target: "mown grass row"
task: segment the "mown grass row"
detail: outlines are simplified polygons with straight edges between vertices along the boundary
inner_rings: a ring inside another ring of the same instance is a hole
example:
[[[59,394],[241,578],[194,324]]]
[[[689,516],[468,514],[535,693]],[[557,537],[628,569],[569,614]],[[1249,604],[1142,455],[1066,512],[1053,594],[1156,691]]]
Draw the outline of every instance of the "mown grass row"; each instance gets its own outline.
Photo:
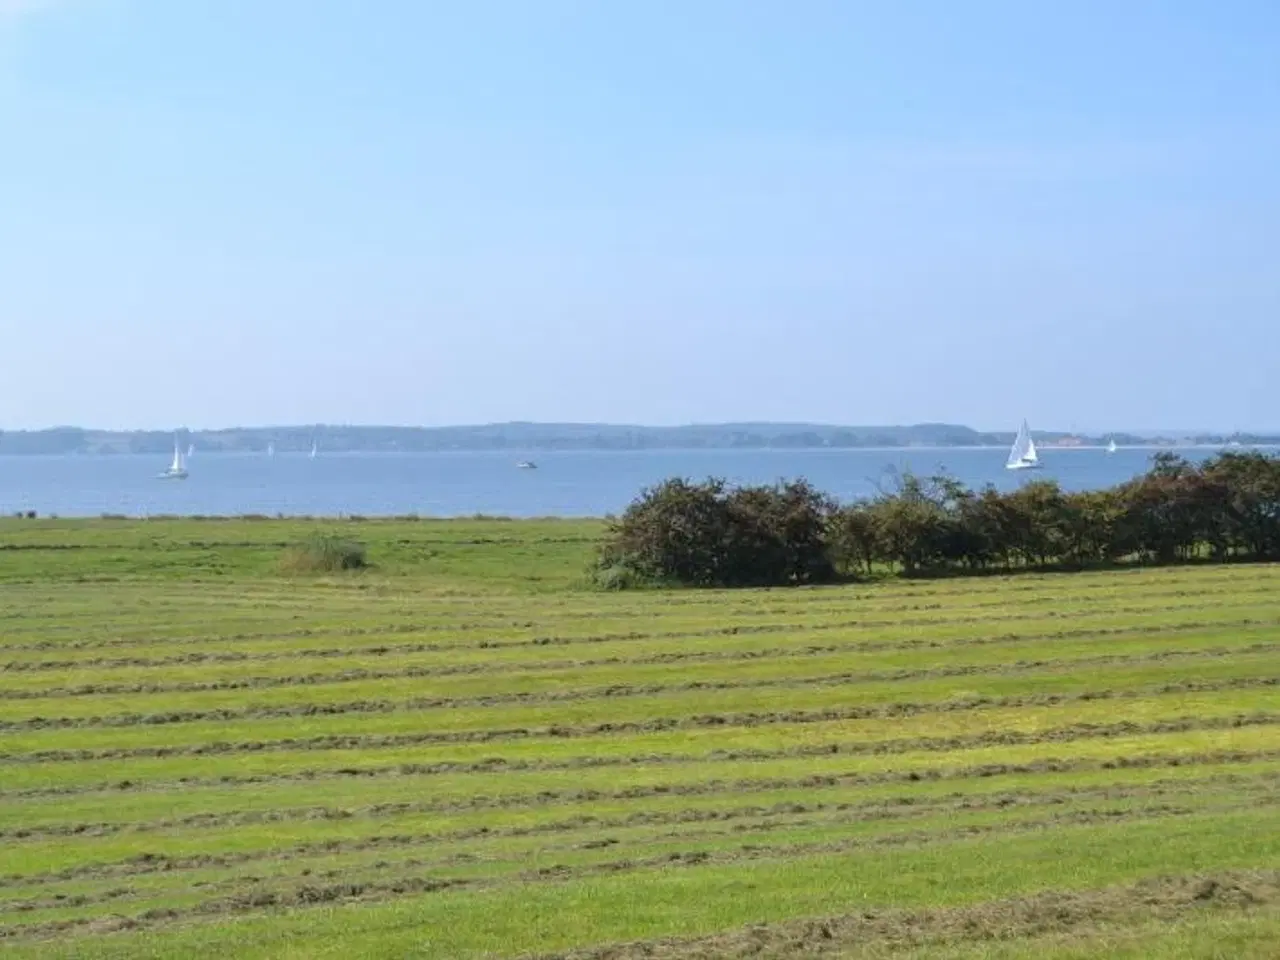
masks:
[[[354,902],[320,911],[276,912],[268,899],[257,916],[230,924],[200,923],[163,929],[165,917],[121,923],[123,936],[9,945],[12,956],[193,957],[221,953],[239,957],[352,956],[370,957],[504,955],[680,934],[708,934],[748,924],[779,922],[798,916],[847,913],[851,908],[961,906],[1053,888],[1073,891],[1138,880],[1159,873],[1192,873],[1211,861],[1220,870],[1249,867],[1280,857],[1280,809],[1260,807],[1165,816],[1104,817],[1099,821],[938,836],[933,842],[782,850],[780,856],[697,858],[685,865],[671,859],[620,871],[606,870],[472,889],[465,887],[422,895],[394,896],[385,902]]]
[[[159,582],[144,575],[112,583],[81,582],[73,595],[57,584],[21,585],[33,607],[0,614],[8,629],[20,628],[18,621],[33,621],[46,630],[69,629],[79,622],[93,621],[96,610],[164,610],[172,617],[192,608],[226,604],[264,616],[310,610],[318,614],[336,611],[377,618],[380,612],[391,612],[393,620],[415,606],[441,614],[441,607],[468,609],[493,616],[538,610],[557,619],[613,611],[622,616],[642,614],[660,616],[669,611],[757,614],[800,607],[807,610],[852,606],[870,609],[926,604],[929,608],[975,605],[1021,606],[1050,598],[1067,604],[1150,591],[1170,595],[1203,596],[1214,583],[1235,591],[1275,581],[1275,567],[1208,566],[1118,570],[1104,575],[1069,576],[1048,574],[924,582],[901,580],[845,589],[769,589],[754,591],[700,591],[619,595],[573,592],[537,596],[534,603],[527,592],[496,589],[482,579],[460,585],[426,578],[407,580],[361,576],[324,580],[290,581],[287,592],[270,579],[205,582],[192,579]],[[323,599],[322,609],[313,609],[312,598]],[[85,557],[85,574],[93,569],[90,557]],[[158,632],[163,625],[156,620],[148,625]]]
[[[340,669],[363,657],[384,659],[391,655],[434,654],[449,665],[487,669],[501,661],[511,664],[555,658],[580,663],[587,659],[635,660],[670,654],[714,654],[766,644],[790,645],[799,650],[839,644],[850,649],[935,648],[967,642],[984,643],[1038,639],[1048,641],[1095,635],[1189,630],[1213,627],[1250,628],[1278,622],[1269,600],[1259,597],[1230,598],[1221,603],[1117,607],[1110,612],[1092,611],[1069,618],[1036,616],[973,617],[960,614],[950,620],[940,615],[862,620],[818,620],[807,623],[769,621],[680,631],[640,631],[570,635],[494,636],[468,641],[411,631],[383,632],[367,635],[305,633],[270,641],[232,637],[191,650],[188,643],[159,644],[132,651],[132,656],[42,650],[15,652],[0,664],[0,674],[16,685],[29,680],[21,674],[44,674],[29,681],[38,684],[63,679],[52,674],[93,670],[93,676],[129,676],[128,671],[162,667],[166,676],[186,665],[200,664],[203,670],[243,672],[288,668],[294,663]],[[697,645],[698,640],[716,641],[715,645]]]
[[[207,872],[199,889],[152,881],[148,891],[117,887],[100,893],[30,899],[17,903],[17,935],[64,930],[69,922],[92,923],[91,910],[102,902],[118,906],[131,900],[149,904],[139,920],[171,922],[179,918],[216,914],[242,915],[266,907],[295,906],[345,900],[366,903],[395,899],[406,894],[462,888],[480,892],[520,883],[529,886],[605,874],[616,876],[661,867],[702,867],[719,863],[743,864],[823,853],[834,855],[852,851],[935,843],[959,836],[996,836],[1082,824],[1234,814],[1275,804],[1265,796],[1253,804],[1183,793],[1164,799],[1060,802],[1051,813],[1034,809],[964,810],[888,824],[867,816],[799,818],[773,823],[745,822],[728,829],[714,828],[674,834],[646,829],[622,831],[615,844],[530,848],[529,844],[511,843],[486,856],[482,867],[470,862],[475,855],[469,850],[436,860],[419,857],[360,862],[326,861],[304,873],[270,882],[259,877],[251,894],[236,892],[236,882]]]
[[[245,520],[0,526],[21,548],[0,551],[0,952],[17,956],[466,956],[590,950],[623,940],[680,956],[748,948],[734,928],[768,922],[764,941],[825,914],[836,946],[892,952],[895,909],[944,947],[966,950],[965,924],[994,923],[990,900],[1039,897],[1045,889],[1086,891],[1154,876],[1280,868],[1280,594],[1280,567],[1200,568],[739,593],[650,593],[614,596],[570,590],[595,533],[590,523],[356,524],[376,569],[340,577],[282,580],[266,562],[282,543],[321,524]],[[1134,896],[1124,923],[1136,929],[1158,913]],[[1102,936],[1083,905],[1071,936]],[[1172,917],[1197,902],[1173,879]],[[1229,900],[1207,900],[1223,924],[1236,923]],[[873,935],[843,939],[855,912]]]
[[[578,672],[574,665],[553,661],[485,675],[483,670],[409,665],[379,669],[373,667],[299,676],[259,675],[170,683],[139,682],[135,685],[91,684],[77,687],[47,688],[18,684],[0,700],[0,730],[180,723],[207,719],[232,720],[294,715],[388,712],[399,710],[609,699],[674,694],[684,691],[838,684],[848,686],[1013,673],[1069,667],[1125,668],[1146,662],[1183,661],[1193,670],[1197,661],[1249,654],[1263,656],[1280,650],[1274,629],[1243,628],[1239,631],[1189,631],[1172,644],[1110,636],[1063,640],[1045,660],[1043,647],[1028,643],[964,646],[947,656],[927,659],[918,651],[893,650],[856,656],[831,646],[801,651],[774,648],[704,659],[666,658],[659,661],[594,661],[581,667],[583,686],[566,686]],[[252,691],[253,704],[244,706],[246,691]],[[45,708],[56,705],[59,714],[50,716]],[[1017,658],[1001,659],[1007,651]]]
[[[1241,765],[1233,776],[1192,777],[1181,769],[1127,771],[1092,785],[1085,770],[1079,783],[1067,785],[1062,777],[1037,789],[1028,784],[969,781],[912,796],[866,789],[852,796],[831,788],[807,792],[795,789],[741,798],[660,798],[647,809],[575,816],[573,809],[533,818],[508,815],[494,822],[458,814],[439,824],[422,817],[395,830],[370,833],[353,824],[339,824],[334,836],[321,840],[285,825],[286,841],[272,845],[238,843],[239,831],[229,836],[192,837],[173,850],[148,851],[126,837],[99,843],[131,856],[100,862],[82,857],[68,867],[66,853],[29,854],[29,862],[55,869],[6,878],[0,893],[0,920],[27,923],[55,918],[32,916],[36,909],[58,910],[79,896],[97,903],[126,896],[142,910],[156,906],[149,898],[180,892],[208,898],[207,886],[257,893],[264,876],[273,875],[283,884],[350,877],[350,870],[371,867],[386,874],[395,863],[433,880],[465,878],[492,887],[519,874],[527,883],[531,866],[545,882],[563,878],[563,871],[591,863],[608,864],[616,871],[648,864],[655,843],[666,843],[688,863],[703,854],[731,851],[781,858],[787,843],[866,845],[866,841],[923,848],[947,836],[1066,821],[1119,819],[1143,816],[1182,817],[1211,809],[1261,810],[1275,806],[1276,771],[1274,763],[1267,774]],[[786,836],[793,830],[806,830],[808,837]],[[244,831],[254,834],[264,830],[250,825]]]
[[[615,846],[619,830],[643,826],[688,829],[781,817],[836,813],[872,819],[915,818],[945,810],[1059,805],[1069,799],[1113,799],[1222,792],[1259,799],[1272,792],[1280,775],[1280,760],[1257,760],[1240,753],[1191,766],[1167,757],[1119,767],[1085,761],[999,771],[982,767],[982,775],[844,780],[834,784],[774,785],[739,795],[727,791],[634,798],[580,800],[553,807],[504,807],[492,813],[456,809],[435,818],[417,813],[374,824],[343,817],[334,834],[316,838],[302,823],[283,824],[284,836],[269,836],[270,827],[258,822],[231,826],[208,825],[179,847],[159,851],[147,846],[155,838],[138,838],[139,831],[79,836],[72,845],[80,856],[73,861],[64,845],[43,836],[22,847],[29,870],[0,877],[5,899],[15,899],[35,887],[194,868],[231,867],[251,861],[300,861],[318,857],[396,850],[441,857],[450,843],[467,855],[483,849],[469,844],[514,837],[553,847],[579,844],[588,849]]]
[[[906,821],[919,833],[921,819],[972,812],[992,815],[1017,808],[1035,815],[1114,802],[1165,802],[1165,813],[1187,812],[1204,803],[1263,805],[1275,802],[1276,764],[1240,764],[1214,778],[1192,777],[1183,769],[1154,765],[1089,784],[1088,769],[1079,768],[1076,783],[1063,776],[1008,775],[1002,779],[964,777],[929,783],[909,794],[883,784],[851,791],[829,786],[804,791],[798,785],[740,797],[724,791],[681,798],[664,796],[647,805],[621,801],[607,813],[582,813],[587,807],[519,813],[511,809],[492,819],[458,814],[439,824],[419,813],[403,823],[382,824],[382,832],[370,833],[367,824],[344,822],[335,837],[320,841],[297,826],[281,828],[303,839],[291,847],[256,847],[231,839],[213,855],[166,849],[163,855],[137,855],[129,860],[95,864],[91,857],[76,870],[59,875],[56,870],[7,877],[5,899],[20,898],[36,886],[54,886],[86,876],[105,877],[172,871],[175,866],[207,868],[232,866],[251,860],[298,860],[297,870],[312,869],[311,860],[352,852],[411,853],[438,864],[482,865],[481,875],[490,876],[497,859],[519,866],[535,853],[559,857],[563,851],[611,849],[613,853],[634,854],[623,843],[629,835],[640,846],[665,837],[680,840],[737,834],[749,827],[767,832],[803,820],[856,831],[879,824],[882,830]],[[127,838],[94,838],[78,839],[75,845],[108,848],[130,843]],[[24,851],[32,865],[40,862],[37,844]],[[45,840],[46,867],[59,863]],[[47,890],[39,894],[47,899],[58,892]],[[253,832],[253,822],[241,824]]]
[[[762,725],[686,727],[627,736],[605,735],[576,739],[533,737],[498,745],[486,742],[454,743],[382,742],[369,738],[305,749],[190,750],[130,759],[77,759],[73,762],[21,762],[5,766],[5,800],[30,794],[61,792],[190,790],[196,787],[251,786],[270,782],[384,778],[398,780],[408,775],[489,773],[491,784],[510,783],[512,772],[636,766],[651,768],[674,765],[699,767],[711,778],[724,775],[720,762],[751,762],[758,772],[759,761],[830,755],[887,755],[1010,744],[1122,737],[1139,733],[1270,725],[1278,712],[1275,687],[1238,692],[1227,700],[1217,692],[1066,701],[1036,706],[976,706],[971,710]],[[376,791],[365,784],[359,795],[372,800]],[[485,796],[482,779],[475,786]]]
[[[899,718],[983,711],[1002,706],[1026,707],[1107,700],[1121,702],[1160,696],[1176,698],[1199,692],[1233,692],[1223,703],[1265,703],[1276,685],[1273,677],[1256,674],[1271,663],[1271,647],[1231,656],[1202,657],[1198,654],[1118,663],[1110,679],[1091,681],[1072,672],[1070,665],[1055,662],[1006,673],[926,674],[922,679],[848,683],[823,677],[718,689],[671,689],[660,695],[559,702],[553,700],[471,707],[407,709],[402,702],[340,703],[301,717],[233,718],[227,722],[160,717],[119,729],[90,729],[25,727],[7,732],[5,763],[24,764],[52,759],[54,750],[131,752],[137,754],[252,752],[274,748],[324,749],[326,739],[366,739],[408,737],[411,744],[456,749],[468,744],[488,744],[491,751],[532,740],[600,742],[609,737],[625,744],[634,735],[648,732],[751,729],[765,726]],[[1195,662],[1200,676],[1181,677],[1179,660]]]

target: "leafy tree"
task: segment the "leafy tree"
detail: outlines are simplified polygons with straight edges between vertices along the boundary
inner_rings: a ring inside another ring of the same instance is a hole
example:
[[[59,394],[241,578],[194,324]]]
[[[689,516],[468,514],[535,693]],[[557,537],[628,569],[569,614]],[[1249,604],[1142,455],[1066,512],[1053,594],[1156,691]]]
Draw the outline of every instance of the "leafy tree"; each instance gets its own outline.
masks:
[[[669,581],[692,586],[712,586],[722,583],[724,568],[723,554],[728,536],[729,517],[723,480],[712,478],[700,484],[681,479],[671,479],[643,493],[610,528],[598,566],[606,570],[613,567],[625,567],[642,581],[656,582]]]
[[[726,498],[729,516],[726,558],[728,565],[722,582],[736,584],[799,584],[827,582],[835,578],[835,566],[828,551],[827,532],[837,507],[834,501],[802,479],[769,487],[746,487],[731,491]]]
[[[1222,547],[1236,550],[1259,559],[1280,558],[1280,462],[1258,453],[1224,453],[1203,465],[1201,476],[1205,490],[1204,500],[1216,505],[1220,522],[1217,527]]]
[[[805,481],[784,482],[771,486],[729,488],[723,480],[713,479],[700,483],[672,479],[644,493],[611,525],[597,564],[597,578],[622,583],[618,569],[628,570],[627,582],[673,582],[694,586],[762,586],[828,582],[837,576],[828,548],[827,533],[837,505]]]
[[[871,576],[877,564],[887,563],[887,558],[879,537],[878,521],[872,506],[865,502],[857,502],[840,508],[832,517],[828,527],[829,555],[838,568],[850,573]]]

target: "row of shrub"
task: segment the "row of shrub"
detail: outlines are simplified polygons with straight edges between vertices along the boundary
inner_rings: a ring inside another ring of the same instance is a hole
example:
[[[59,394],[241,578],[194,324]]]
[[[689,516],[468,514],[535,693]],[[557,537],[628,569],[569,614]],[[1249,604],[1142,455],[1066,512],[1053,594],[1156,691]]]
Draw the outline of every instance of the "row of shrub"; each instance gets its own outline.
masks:
[[[601,586],[616,588],[639,585],[754,586],[822,583],[895,571],[908,575],[1024,569],[1076,569],[1124,563],[1169,564],[1200,559],[1280,559],[1280,458],[1253,452],[1230,452],[1196,464],[1169,453],[1156,454],[1149,472],[1111,489],[1067,493],[1052,479],[1033,480],[1008,493],[990,486],[974,491],[949,476],[902,475],[892,490],[843,506],[802,479],[768,486],[731,486],[715,478],[700,483],[674,478],[642,493],[619,518],[612,519],[593,572]]]

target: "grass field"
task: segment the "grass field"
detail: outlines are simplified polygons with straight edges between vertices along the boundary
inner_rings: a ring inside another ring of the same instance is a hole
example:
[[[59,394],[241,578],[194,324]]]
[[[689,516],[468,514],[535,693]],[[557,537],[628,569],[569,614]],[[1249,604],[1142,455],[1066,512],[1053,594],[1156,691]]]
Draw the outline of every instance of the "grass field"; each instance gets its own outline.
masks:
[[[1280,567],[1258,565],[908,582],[790,591],[594,593],[580,586],[599,525],[593,522],[477,521],[0,521],[0,955],[15,958],[541,956],[587,958],[794,956],[965,958],[1274,957],[1280,937]],[[281,553],[311,529],[335,530],[367,543],[372,570],[288,580],[277,573]]]

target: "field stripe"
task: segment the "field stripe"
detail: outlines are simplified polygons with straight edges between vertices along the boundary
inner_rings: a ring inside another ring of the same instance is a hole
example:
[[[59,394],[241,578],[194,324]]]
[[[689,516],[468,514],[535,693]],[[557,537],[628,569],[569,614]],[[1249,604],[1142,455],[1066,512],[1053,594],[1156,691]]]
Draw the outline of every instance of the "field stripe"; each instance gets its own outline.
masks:
[[[742,623],[726,623],[727,617],[717,617],[714,626],[703,619],[687,622],[677,629],[639,631],[602,628],[600,616],[588,621],[585,631],[542,633],[536,627],[507,624],[479,626],[476,631],[490,631],[480,638],[435,643],[429,650],[490,650],[530,644],[565,646],[611,642],[706,638],[746,634],[879,630],[946,633],[967,627],[982,631],[1003,625],[1103,621],[1140,617],[1153,618],[1149,624],[1177,623],[1176,615],[1236,611],[1275,612],[1274,590],[1251,595],[1235,594],[1214,601],[1204,598],[1181,604],[1134,604],[1110,607],[1104,611],[1073,614],[1069,619],[1053,612],[1035,611],[967,616],[942,610],[927,616],[886,618],[863,615],[838,619],[819,612],[802,619],[769,622],[757,614],[745,614]],[[68,659],[65,652],[76,648],[42,642],[27,650],[10,649],[11,659],[0,665],[0,672],[142,665],[161,666],[186,662],[214,662],[237,659],[269,659],[296,655],[296,650],[174,653],[168,656],[97,657],[93,646],[79,648],[87,655]],[[375,637],[437,632],[452,635],[466,634],[456,626],[403,620],[342,629],[340,620],[326,624],[337,642],[362,636]],[[220,642],[312,639],[322,629],[314,625],[281,632],[220,635]],[[214,639],[206,633],[150,638],[140,644],[170,648],[176,644],[203,645]],[[45,653],[52,649],[64,652],[62,660],[23,655]],[[350,646],[324,648],[337,657]],[[515,636],[494,632],[495,628],[515,631]],[[225,624],[230,627],[235,621],[226,617]]]
[[[149,910],[130,918],[129,929],[160,926],[197,917],[235,915],[282,907],[304,907],[337,902],[381,902],[429,892],[463,888],[474,890],[501,885],[559,884],[593,876],[620,877],[634,872],[783,860],[936,844],[979,838],[1015,836],[1057,828],[1092,825],[1104,820],[1113,826],[1128,823],[1154,824],[1202,815],[1199,811],[1132,809],[1099,813],[1090,811],[1023,820],[1015,818],[989,824],[961,824],[952,829],[925,833],[915,832],[770,845],[749,834],[734,845],[714,851],[699,849],[658,853],[647,858],[603,859],[574,867],[563,866],[527,870],[510,877],[442,878],[418,875],[330,885],[309,884],[290,894],[266,892],[251,896],[220,897],[201,900],[185,909],[165,908]],[[0,927],[0,940],[46,936],[93,922],[88,918]],[[1214,812],[1221,815],[1261,809],[1280,809],[1280,802],[1271,796],[1268,804],[1226,805]]]
[[[558,759],[522,760],[493,756],[477,761],[443,761],[396,764],[382,767],[361,766],[303,770],[270,774],[227,775],[205,778],[182,777],[183,789],[293,782],[314,783],[317,779],[346,778],[371,779],[412,775],[449,775],[463,773],[506,775],[523,771],[595,769],[605,767],[695,765],[712,771],[717,763],[842,755],[882,755],[900,753],[961,751],[999,745],[1019,746],[1183,732],[1224,730],[1280,725],[1280,712],[1206,716],[1202,714],[1148,722],[1121,721],[1108,724],[1080,724],[1031,732],[1000,730],[964,735],[833,741],[773,749],[725,751],[713,754],[651,754],[581,755]],[[107,792],[112,794],[172,788],[176,782],[132,779],[110,783],[98,783],[73,787],[32,788],[0,791],[0,811],[6,801],[31,797],[48,797]]]
[[[651,697],[638,701],[640,719],[603,720],[571,725],[537,720],[548,707],[508,709],[513,726],[489,727],[484,725],[502,716],[489,717],[490,708],[480,708],[474,717],[454,709],[408,709],[402,704],[350,704],[337,714],[308,715],[314,730],[350,715],[386,717],[392,727],[429,725],[432,729],[418,733],[317,734],[307,737],[263,737],[250,740],[205,740],[167,745],[132,745],[72,748],[49,745],[70,736],[88,740],[91,734],[107,734],[118,742],[152,739],[151,724],[112,728],[77,728],[7,734],[6,743],[19,749],[0,754],[0,765],[291,750],[363,749],[437,743],[480,743],[527,739],[532,737],[581,738],[604,734],[623,736],[639,732],[706,727],[726,728],[896,717],[996,708],[1041,706],[1101,700],[1121,701],[1154,695],[1268,689],[1280,686],[1280,675],[1258,675],[1257,665],[1230,661],[1223,670],[1245,674],[1213,680],[1156,681],[1133,687],[1100,687],[1006,696],[978,691],[965,697],[907,701],[887,696],[864,706],[820,706],[822,700],[842,701],[845,692],[842,684],[787,684],[781,690],[810,689],[812,707],[775,711],[689,713],[690,709],[713,707],[716,694],[742,695],[743,690],[695,691],[697,696],[670,698],[669,709],[659,710]],[[1082,683],[1072,675],[1028,673],[1025,678],[1029,688],[1037,681],[1050,688]],[[204,735],[201,724],[195,722],[164,727],[196,738]],[[254,732],[274,732],[283,722],[268,718],[249,728]],[[622,713],[626,698],[608,704]],[[451,720],[456,729],[446,729]]]
[[[121,832],[156,832],[179,828],[196,830],[257,823],[348,821],[354,817],[379,819],[467,810],[537,808],[565,802],[630,800],[647,797],[737,794],[804,787],[954,780],[1024,773],[1260,762],[1280,757],[1270,727],[1149,734],[1023,745],[980,746],[941,754],[928,751],[746,761],[702,771],[699,767],[643,766],[631,770],[622,788],[613,770],[541,770],[496,777],[487,774],[409,775],[372,785],[356,781],[332,784],[319,804],[308,785],[282,782],[245,789],[198,788],[123,796],[105,810],[98,797],[74,798],[52,810],[40,799],[9,801],[0,810],[0,837],[17,841],[43,836],[105,836]]]
[[[673,665],[705,671],[707,664],[732,670],[755,661],[842,656],[853,658],[908,656],[913,660],[945,651],[952,658],[970,656],[1010,659],[1044,655],[1046,642],[1053,641],[1055,654],[1065,646],[1106,640],[1127,646],[1137,643],[1150,650],[1168,649],[1204,634],[1231,641],[1234,649],[1254,637],[1254,643],[1279,634],[1280,622],[1262,624],[1251,618],[1231,623],[1194,623],[1154,628],[1147,626],[969,638],[945,641],[855,639],[818,643],[802,632],[789,637],[787,646],[770,646],[752,639],[725,641],[712,645],[660,641],[617,655],[580,660],[564,659],[536,644],[500,655],[458,658],[454,650],[442,652],[430,644],[403,644],[345,651],[331,656],[328,651],[298,651],[294,657],[273,657],[270,668],[248,658],[232,663],[171,665],[164,667],[119,668],[105,680],[100,670],[69,671],[78,680],[82,672],[93,679],[70,686],[65,676],[46,679],[46,674],[9,673],[0,703],[32,699],[203,692],[305,685],[336,684],[368,679],[499,677],[501,682],[520,679],[509,675],[564,672],[564,681],[582,682],[595,670],[628,670]],[[380,666],[389,662],[403,664],[391,669]],[[196,675],[200,680],[173,679]],[[160,675],[167,680],[147,679]]]
[[[326,714],[365,713],[551,703],[672,695],[693,691],[725,691],[835,685],[853,687],[865,684],[907,683],[920,680],[1015,675],[1022,672],[1061,671],[1070,668],[1124,667],[1186,660],[1191,668],[1197,660],[1217,660],[1229,655],[1265,655],[1280,652],[1280,642],[1256,643],[1242,648],[1176,649],[1133,655],[1114,654],[987,664],[881,671],[824,673],[798,676],[781,669],[789,660],[780,658],[763,665],[781,675],[741,680],[730,674],[718,679],[693,679],[677,682],[626,685],[616,682],[603,686],[564,690],[556,677],[539,689],[471,696],[419,696],[404,700],[370,700],[271,703],[268,697],[238,709],[221,708],[173,710],[169,697],[159,697],[153,710],[93,714],[101,700],[84,700],[77,715],[27,717],[20,719],[0,719],[0,731],[150,726],[218,721],[223,722]],[[367,677],[346,678],[342,683],[301,685],[281,682],[252,688],[296,693],[299,686],[325,686],[328,694],[386,693],[386,681],[428,679],[414,672],[393,672]],[[815,669],[809,661],[817,657],[798,658],[793,667]],[[119,705],[132,705],[146,698],[138,696]]]
[[[88,878],[111,882],[114,878],[162,873],[173,874],[188,870],[234,867],[249,862],[289,863],[346,854],[431,848],[434,857],[448,857],[450,849],[478,849],[457,846],[481,839],[488,843],[506,838],[541,844],[540,837],[554,835],[561,850],[578,845],[586,849],[616,846],[618,831],[639,827],[688,827],[829,813],[860,820],[918,819],[959,810],[989,810],[1060,805],[1068,801],[1171,798],[1216,789],[1250,797],[1269,795],[1280,780],[1280,767],[1262,769],[1250,774],[1220,772],[1213,776],[1158,777],[1165,772],[1153,767],[1144,772],[1158,775],[1137,778],[1134,772],[1066,785],[1041,777],[1035,785],[1018,776],[944,783],[946,790],[926,790],[917,782],[910,791],[864,791],[852,797],[843,787],[810,788],[803,791],[767,791],[744,798],[732,796],[682,800],[678,803],[615,805],[602,814],[588,814],[586,806],[569,807],[541,821],[488,819],[482,826],[464,819],[442,820],[425,832],[374,833],[349,839],[305,842],[285,848],[271,847],[214,854],[177,855],[150,852],[114,861],[87,863],[49,873],[0,876],[6,902],[27,895],[27,891]],[[611,842],[592,843],[608,830]]]

